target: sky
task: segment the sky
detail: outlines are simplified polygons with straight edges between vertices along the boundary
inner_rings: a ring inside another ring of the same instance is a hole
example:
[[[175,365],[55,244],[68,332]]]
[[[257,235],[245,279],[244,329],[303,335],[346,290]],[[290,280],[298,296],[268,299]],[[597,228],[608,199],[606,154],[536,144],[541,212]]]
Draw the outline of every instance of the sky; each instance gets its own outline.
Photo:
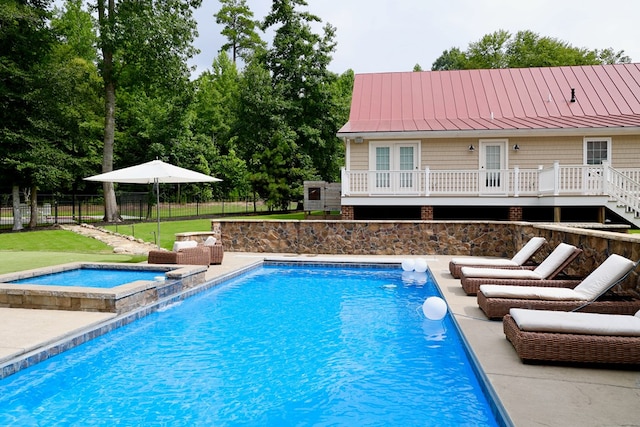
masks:
[[[616,51],[622,50],[635,62],[640,62],[640,1],[633,0],[358,0],[307,0],[308,6],[303,9],[319,17],[323,23],[329,23],[337,29],[336,39],[337,45],[329,69],[339,74],[351,69],[358,73],[411,71],[417,63],[425,70],[429,70],[433,62],[446,50],[456,47],[466,50],[470,42],[477,42],[485,35],[501,29],[514,33],[523,30],[530,30],[540,35],[558,39],[578,48],[597,49],[612,48]],[[194,45],[202,52],[189,62],[196,67],[195,77],[209,68],[225,40],[221,34],[222,26],[215,23],[214,15],[220,8],[219,0],[203,0],[202,5],[196,12],[199,36]],[[270,10],[271,0],[246,0],[256,19],[261,20]],[[264,40],[270,41],[271,35],[260,34]],[[321,26],[315,30],[320,35]]]

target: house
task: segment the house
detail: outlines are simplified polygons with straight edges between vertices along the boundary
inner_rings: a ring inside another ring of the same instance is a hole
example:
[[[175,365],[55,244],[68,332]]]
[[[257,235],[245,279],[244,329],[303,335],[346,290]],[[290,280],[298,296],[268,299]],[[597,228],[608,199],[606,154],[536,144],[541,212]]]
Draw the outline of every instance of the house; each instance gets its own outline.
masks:
[[[349,121],[337,132],[346,144],[346,164],[342,171],[341,207],[343,219],[493,219],[497,220],[623,222],[639,226],[640,196],[640,64],[512,69],[496,69],[358,74],[355,78]]]

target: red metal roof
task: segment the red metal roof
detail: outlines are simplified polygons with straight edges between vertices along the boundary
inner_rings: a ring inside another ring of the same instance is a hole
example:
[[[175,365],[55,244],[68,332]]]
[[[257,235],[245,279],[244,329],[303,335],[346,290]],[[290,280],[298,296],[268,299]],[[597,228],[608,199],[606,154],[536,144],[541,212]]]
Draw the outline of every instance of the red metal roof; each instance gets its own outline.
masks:
[[[349,120],[337,133],[404,132],[439,131],[590,128],[640,127],[640,64],[609,65],[566,67],[410,72],[358,74],[355,79]],[[575,89],[575,102],[571,102],[571,89]]]

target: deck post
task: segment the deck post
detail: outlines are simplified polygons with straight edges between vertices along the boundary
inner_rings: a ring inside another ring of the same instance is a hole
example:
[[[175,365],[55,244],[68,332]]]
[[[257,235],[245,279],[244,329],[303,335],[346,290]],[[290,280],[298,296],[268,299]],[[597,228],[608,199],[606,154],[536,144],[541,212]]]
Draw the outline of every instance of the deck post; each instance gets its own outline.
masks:
[[[557,195],[556,196],[560,194],[560,165],[559,161],[554,161],[554,166],[553,164],[554,172],[554,195]]]
[[[424,172],[424,195],[428,197],[429,195],[430,197],[430,170],[429,166],[426,166]]]

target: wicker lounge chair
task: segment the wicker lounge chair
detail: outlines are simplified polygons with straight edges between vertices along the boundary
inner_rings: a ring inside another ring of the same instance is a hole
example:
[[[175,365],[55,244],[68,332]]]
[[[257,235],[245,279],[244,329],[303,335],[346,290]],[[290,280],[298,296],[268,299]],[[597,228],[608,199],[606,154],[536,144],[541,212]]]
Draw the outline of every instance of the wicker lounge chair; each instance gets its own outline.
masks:
[[[461,283],[464,290],[468,295],[476,295],[479,289],[480,285],[489,283],[496,284],[508,284],[524,286],[550,286],[573,287],[580,283],[578,279],[570,279],[562,280],[556,278],[570,263],[578,257],[582,250],[571,245],[561,243],[556,248],[542,263],[533,270],[519,269],[520,270],[467,267],[461,268]]]
[[[462,267],[482,267],[491,268],[514,269],[535,269],[537,265],[532,263],[531,259],[542,247],[546,243],[546,239],[542,237],[532,237],[511,259],[499,258],[465,257],[457,257],[450,260],[449,265],[450,272],[454,278],[459,279]]]
[[[223,259],[224,255],[224,250],[223,246],[219,241],[214,245],[203,246],[209,251],[210,259],[210,265],[217,265],[222,264]]]
[[[619,365],[640,365],[640,310],[633,315],[620,315],[589,313],[561,312],[536,310],[514,309],[503,318],[504,333],[523,362],[550,362]]]
[[[201,246],[197,247],[181,249],[174,251],[153,250],[149,252],[148,259],[148,264],[173,264],[196,265],[209,265],[211,256],[208,248]]]
[[[606,292],[626,278],[635,268],[637,264],[626,258],[613,254],[573,289],[559,287],[517,286],[484,284],[480,286],[477,298],[480,309],[491,319],[501,318],[507,314],[511,308],[522,308],[544,310],[562,311],[579,310],[583,311],[616,314],[632,314],[640,309],[640,300],[631,297],[619,296],[605,296]]]

